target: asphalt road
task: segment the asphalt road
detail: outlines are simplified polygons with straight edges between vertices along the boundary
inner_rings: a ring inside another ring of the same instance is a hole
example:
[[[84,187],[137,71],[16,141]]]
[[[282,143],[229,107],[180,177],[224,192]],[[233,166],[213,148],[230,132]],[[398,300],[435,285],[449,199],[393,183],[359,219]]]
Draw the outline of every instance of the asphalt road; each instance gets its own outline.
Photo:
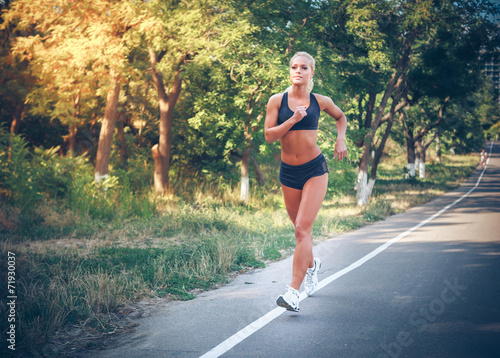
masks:
[[[314,247],[315,255],[322,259],[323,266],[319,276],[322,288],[313,297],[302,299],[299,313],[291,313],[275,306],[275,298],[283,292],[291,277],[291,258],[240,276],[227,286],[200,295],[192,301],[168,303],[157,308],[153,316],[139,320],[135,332],[119,336],[100,349],[77,354],[81,357],[219,357],[375,357],[379,358],[412,357],[500,357],[500,143],[492,145],[492,153],[486,170],[479,169],[463,186],[426,204],[351,233],[333,238]]]

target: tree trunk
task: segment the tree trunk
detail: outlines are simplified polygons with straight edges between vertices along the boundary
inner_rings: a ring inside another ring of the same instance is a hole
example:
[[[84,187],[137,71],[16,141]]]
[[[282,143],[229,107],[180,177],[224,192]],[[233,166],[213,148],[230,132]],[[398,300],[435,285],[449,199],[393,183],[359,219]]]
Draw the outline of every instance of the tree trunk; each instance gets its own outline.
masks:
[[[69,127],[69,134],[67,138],[69,143],[69,153],[70,157],[74,157],[75,153],[76,145],[77,123],[79,123],[80,111],[80,102],[82,89],[81,88],[76,97],[71,96],[72,100],[73,111],[72,115],[72,119],[71,123]]]
[[[10,129],[10,133],[14,135],[17,135],[19,131],[20,126],[24,112],[24,107],[25,109],[24,103],[20,102],[22,103],[18,103],[13,114],[13,118]]]
[[[415,148],[414,127],[413,123],[407,123],[406,119],[406,113],[404,110],[400,112],[399,119],[400,123],[403,125],[406,143],[407,155],[407,172],[405,176],[406,180],[410,178],[415,177],[416,173],[415,162],[416,157],[415,156]],[[408,101],[406,106],[409,107]]]
[[[436,142],[435,146],[436,152],[436,161],[438,164],[441,163],[441,142],[439,134],[436,138]]]
[[[10,133],[11,137],[16,135],[20,132],[19,131],[20,126],[24,112],[24,103],[22,102],[17,105],[15,110],[13,114],[13,118],[10,129]],[[10,161],[12,157],[11,149],[11,145],[9,143],[8,154],[8,161]]]
[[[69,134],[67,138],[69,143],[68,151],[70,157],[74,157],[75,154],[76,144],[77,125],[75,123],[71,123],[69,129]]]
[[[436,137],[436,148],[435,146],[436,152],[436,161],[437,163],[441,163],[441,154],[442,154],[441,150],[441,146],[440,131],[438,127],[436,134],[435,139]],[[446,97],[444,101],[440,107],[440,109],[438,113],[438,122],[442,122],[444,118],[446,105],[448,104],[450,97]]]
[[[152,147],[152,154],[154,161],[154,187],[156,192],[163,192],[164,188],[163,183],[163,178],[162,174],[163,166],[162,159],[159,153],[158,144],[157,144]]]
[[[363,122],[362,118],[358,118],[359,124],[359,128],[363,128],[369,130],[371,127],[373,118],[373,114],[375,106],[376,98],[377,94],[374,90],[369,92],[369,97],[366,108],[366,114],[364,122]],[[353,143],[358,147],[362,147],[364,144],[364,138],[359,138],[358,142]],[[358,107],[361,115],[362,110],[361,101],[360,99],[360,103]]]
[[[425,179],[426,175],[426,152],[424,149],[420,154],[419,173],[419,178],[421,179]]]
[[[368,203],[369,193],[367,182],[368,178],[368,163],[373,144],[373,139],[377,130],[379,127],[384,116],[384,112],[387,106],[388,101],[394,90],[400,87],[403,81],[403,74],[396,70],[392,73],[391,79],[387,86],[381,101],[377,109],[377,113],[369,131],[365,136],[363,142],[363,153],[360,162],[358,175],[356,200],[358,205],[361,206]],[[393,101],[398,101],[399,97],[398,95],[397,99],[393,99]],[[370,115],[368,112],[366,116]]]
[[[119,145],[120,160],[124,169],[127,167],[127,148],[124,128],[125,124],[125,115],[121,112],[120,111],[118,117],[117,130]]]
[[[362,206],[368,204],[368,189],[367,180],[368,176],[366,170],[360,167],[358,173],[357,184],[357,188],[356,201],[358,206]]]
[[[108,177],[108,168],[115,125],[118,114],[118,107],[120,88],[120,76],[112,71],[111,76],[111,86],[108,92],[105,112],[100,132],[96,160],[95,180],[99,181]]]
[[[361,158],[358,171],[357,186],[356,185],[357,192],[356,199],[357,205],[362,206],[368,204],[368,189],[367,185],[368,175],[368,165],[370,149],[368,147],[369,143],[365,140],[363,146],[364,150]]]
[[[420,168],[420,152],[417,150],[415,154],[415,175],[416,177],[416,173],[419,172]]]
[[[266,185],[265,179],[263,174],[257,161],[254,157],[251,157],[254,167],[256,178],[259,185]],[[264,117],[264,113],[259,113],[259,114],[256,119],[257,124],[258,122],[259,124]],[[252,132],[256,132],[259,130],[259,126],[255,126],[252,128]],[[262,94],[263,93],[260,93],[257,100],[261,98]]]
[[[246,203],[248,202],[249,196],[249,172],[250,150],[250,146],[247,146],[244,151],[243,153],[241,165],[241,182],[240,199]]]
[[[428,143],[421,144],[423,143],[420,140],[417,144],[419,147],[420,158],[419,171],[419,176],[421,179],[425,179],[426,173],[426,152],[429,147],[435,139],[439,139],[439,135],[437,131],[431,139],[430,139]]]
[[[415,162],[416,159],[415,154],[415,149],[414,142],[412,139],[408,138],[406,139],[407,147],[407,175],[410,177],[415,177],[416,173]]]
[[[418,162],[419,178],[423,179],[424,177],[425,179],[425,150],[423,146],[422,145],[421,140],[415,142],[418,152],[419,161]]]
[[[177,67],[174,77],[170,93],[167,95],[162,76],[155,70],[155,65],[161,61],[162,56],[157,56],[153,49],[149,48],[152,78],[158,95],[160,115],[159,130],[159,142],[158,146],[153,147],[153,157],[155,161],[154,178],[154,184],[155,190],[159,193],[163,193],[168,190],[169,184],[169,178],[170,156],[172,144],[172,133],[173,111],[182,89],[181,69],[187,58],[186,54]]]
[[[385,131],[381,141],[378,147],[375,151],[375,155],[374,155],[372,167],[371,169],[370,178],[368,182],[368,197],[372,196],[372,193],[376,179],[376,175],[379,163],[382,157],[385,146],[391,132],[394,120],[394,115],[395,103],[393,103]]]
[[[411,139],[414,143],[413,146],[417,145],[420,146],[418,150],[414,167],[419,171],[419,178],[425,178],[425,152],[434,139],[438,137],[439,129],[427,145],[422,144],[424,137],[434,128],[435,128],[443,121],[445,108],[449,100],[448,96],[441,105],[438,114],[438,119],[434,121],[431,120],[428,113],[423,112],[428,117],[430,121],[425,127],[420,129],[417,135],[413,138],[413,128],[412,123],[408,124],[408,128],[406,132],[406,137]],[[435,149],[439,152],[438,148]],[[423,150],[419,149],[423,147]],[[422,168],[422,174],[420,172]]]
[[[383,136],[378,147],[374,152],[373,158],[373,162],[371,170],[370,177],[368,183],[368,197],[372,196],[372,192],[376,181],[376,175],[379,163],[383,155],[384,149],[387,141],[390,135],[394,121],[394,115],[396,111],[402,109],[403,103],[396,105],[401,93],[401,89],[398,87],[391,106],[387,119],[387,125],[384,132]]]
[[[258,163],[254,157],[251,157],[251,158],[254,168],[257,181],[260,185],[266,185],[265,179],[263,174]]]
[[[252,139],[252,132],[258,128],[251,129],[251,121],[253,110],[255,105],[260,99],[262,95],[262,92],[259,93],[254,102],[254,97],[258,92],[262,85],[263,81],[259,81],[256,86],[252,91],[248,99],[247,104],[247,116],[244,128],[244,134],[246,147],[245,148],[242,156],[241,171],[240,199],[246,203],[248,202],[249,196],[249,169],[250,155]],[[263,114],[259,114],[256,119],[258,123],[263,118]]]

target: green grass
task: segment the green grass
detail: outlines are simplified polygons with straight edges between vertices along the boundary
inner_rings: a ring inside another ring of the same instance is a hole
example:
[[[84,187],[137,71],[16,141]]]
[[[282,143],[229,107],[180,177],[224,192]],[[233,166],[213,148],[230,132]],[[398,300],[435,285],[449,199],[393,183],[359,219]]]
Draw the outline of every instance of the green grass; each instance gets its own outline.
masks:
[[[19,322],[18,349],[39,346],[66,324],[82,322],[100,332],[106,332],[112,329],[109,318],[111,313],[125,303],[150,296],[182,300],[192,299],[197,289],[207,290],[228,282],[235,273],[254,268],[265,267],[266,262],[283,258],[291,254],[295,244],[293,228],[288,218],[280,191],[270,194],[262,189],[256,189],[250,203],[245,205],[239,202],[237,189],[227,189],[222,193],[215,190],[201,190],[190,195],[190,199],[172,196],[161,198],[142,196],[140,200],[124,197],[111,186],[103,199],[95,199],[96,188],[88,189],[94,199],[83,200],[77,208],[56,200],[40,200],[27,214],[14,205],[0,207],[0,220],[4,225],[0,250],[5,259],[7,251],[16,252],[16,270]],[[473,172],[478,158],[471,156],[446,157],[444,164],[428,164],[426,180],[404,180],[404,164],[396,158],[388,158],[381,166],[370,204],[364,207],[355,206],[354,192],[327,197],[313,228],[314,240],[319,241],[357,228],[422,203],[455,187]],[[120,207],[139,206],[127,213],[112,213],[116,208],[111,205],[117,199]],[[6,266],[1,265],[0,277],[6,282]],[[5,317],[6,303],[1,301],[1,316]],[[104,205],[104,208],[91,209],[95,205]],[[2,301],[9,295],[2,291]],[[27,222],[31,222],[30,227],[22,226]],[[103,213],[101,218],[93,210]]]

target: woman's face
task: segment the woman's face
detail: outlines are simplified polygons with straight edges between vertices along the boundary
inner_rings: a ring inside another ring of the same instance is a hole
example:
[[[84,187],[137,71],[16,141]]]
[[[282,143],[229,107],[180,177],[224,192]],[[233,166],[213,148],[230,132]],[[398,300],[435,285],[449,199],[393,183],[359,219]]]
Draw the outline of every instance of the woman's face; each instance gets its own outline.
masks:
[[[304,56],[296,56],[292,61],[290,68],[290,79],[292,84],[300,86],[302,85],[306,85],[313,76],[314,72],[308,58]]]

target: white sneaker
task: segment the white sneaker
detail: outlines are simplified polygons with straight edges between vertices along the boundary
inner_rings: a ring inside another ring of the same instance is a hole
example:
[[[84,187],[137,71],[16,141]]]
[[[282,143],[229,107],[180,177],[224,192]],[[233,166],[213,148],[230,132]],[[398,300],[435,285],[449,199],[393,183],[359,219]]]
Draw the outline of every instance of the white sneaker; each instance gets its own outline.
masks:
[[[317,275],[319,270],[321,267],[321,260],[318,258],[314,258],[314,265],[313,270],[308,270],[306,274],[304,286],[305,291],[308,296],[310,296],[314,295],[317,290],[318,283],[318,279]]]
[[[298,312],[299,312],[299,291],[291,287],[289,287],[287,292],[283,295],[279,296],[276,302],[278,306],[285,308],[289,311]]]

